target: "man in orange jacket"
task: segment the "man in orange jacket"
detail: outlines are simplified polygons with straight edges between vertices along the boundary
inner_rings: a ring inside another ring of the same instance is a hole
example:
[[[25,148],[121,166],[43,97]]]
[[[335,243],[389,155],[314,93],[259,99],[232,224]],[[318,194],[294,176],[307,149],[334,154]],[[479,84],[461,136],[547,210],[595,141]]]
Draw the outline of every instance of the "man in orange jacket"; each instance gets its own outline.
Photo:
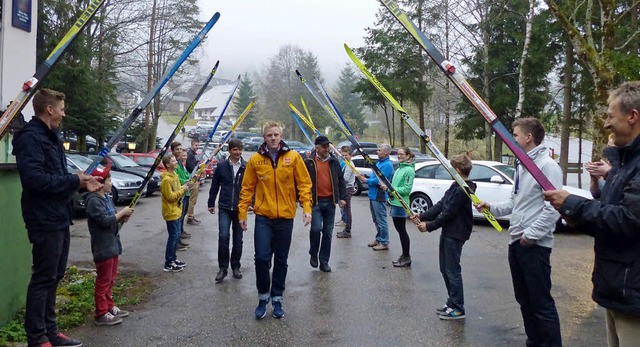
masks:
[[[259,302],[255,312],[256,319],[261,319],[265,317],[268,303],[271,298],[273,306],[273,317],[278,318],[284,317],[282,301],[287,271],[287,260],[292,237],[293,221],[296,214],[296,203],[298,199],[302,207],[305,226],[311,222],[312,200],[311,192],[312,184],[310,177],[302,158],[296,151],[290,150],[282,138],[282,128],[277,122],[267,122],[263,127],[264,142],[249,160],[246,167],[238,207],[238,217],[243,230],[247,231],[247,212],[255,192],[255,232],[254,239],[256,280]],[[272,279],[270,275],[270,265],[273,257],[274,266]]]

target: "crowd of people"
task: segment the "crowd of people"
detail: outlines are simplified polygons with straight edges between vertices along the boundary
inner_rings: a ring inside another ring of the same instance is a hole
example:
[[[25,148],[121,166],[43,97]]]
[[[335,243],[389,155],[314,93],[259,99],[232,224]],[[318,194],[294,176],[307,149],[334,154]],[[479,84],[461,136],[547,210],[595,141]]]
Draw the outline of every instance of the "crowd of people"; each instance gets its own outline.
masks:
[[[421,233],[441,229],[439,245],[439,265],[448,296],[444,304],[435,308],[435,313],[443,320],[465,319],[464,294],[460,259],[465,242],[470,238],[473,224],[472,205],[468,192],[454,182],[439,202],[421,215],[406,210],[415,174],[411,149],[404,147],[398,150],[399,167],[395,170],[389,159],[391,148],[388,144],[379,144],[377,168],[384,178],[373,175],[367,178],[352,169],[350,146],[332,150],[328,137],[317,136],[313,152],[305,159],[282,142],[282,128],[278,123],[269,121],[263,127],[264,142],[246,162],[242,157],[242,142],[233,139],[229,143],[229,158],[218,163],[209,192],[208,211],[218,215],[218,272],[214,281],[223,283],[230,265],[234,279],[242,279],[241,264],[243,237],[249,226],[248,213],[253,211],[254,261],[258,304],[255,310],[255,319],[264,319],[271,301],[273,318],[283,318],[285,314],[283,302],[294,219],[300,204],[304,224],[309,230],[309,266],[331,273],[330,260],[334,225],[344,226],[336,238],[350,238],[352,231],[351,196],[356,178],[367,182],[371,217],[376,229],[375,239],[367,245],[375,251],[389,251],[388,214],[399,236],[402,254],[393,267],[411,267],[410,240],[407,224],[413,222]],[[585,199],[562,190],[544,191],[529,172],[517,161],[514,187],[508,200],[497,203],[482,202],[474,206],[478,211],[488,207],[495,216],[510,215],[508,261],[516,300],[520,306],[528,346],[562,346],[560,322],[551,290],[551,256],[556,221],[561,218],[594,238],[593,299],[606,310],[608,346],[634,346],[640,338],[640,130],[640,82],[628,82],[611,92],[605,127],[611,134],[605,162],[588,163],[586,167],[592,176],[592,190],[596,199]],[[109,167],[97,169],[90,175],[67,172],[59,130],[64,113],[64,94],[43,88],[34,95],[33,103],[36,116],[14,137],[13,146],[22,185],[22,211],[32,249],[33,270],[27,293],[25,328],[29,346],[82,346],[80,342],[59,332],[56,323],[55,297],[56,289],[65,272],[69,249],[71,215],[70,194],[79,189],[88,189],[87,218],[97,276],[95,290],[95,322],[98,326],[119,324],[129,313],[115,306],[111,291],[117,275],[118,258],[122,251],[119,235],[119,225],[133,215],[133,209],[127,207],[117,211],[108,193],[111,189]],[[188,179],[198,162],[196,140],[186,152],[177,141],[171,145],[172,152],[161,158],[166,168],[161,180],[162,212],[168,231],[163,271],[180,272],[188,265],[177,258],[177,251],[186,250],[184,223],[199,224],[193,211],[199,188]],[[543,143],[545,128],[536,118],[521,118],[512,123],[513,137],[555,187],[562,187],[562,172]],[[451,165],[472,190],[477,187],[469,178],[473,163],[466,155],[451,157]],[[341,210],[340,220],[335,224],[336,204]]]

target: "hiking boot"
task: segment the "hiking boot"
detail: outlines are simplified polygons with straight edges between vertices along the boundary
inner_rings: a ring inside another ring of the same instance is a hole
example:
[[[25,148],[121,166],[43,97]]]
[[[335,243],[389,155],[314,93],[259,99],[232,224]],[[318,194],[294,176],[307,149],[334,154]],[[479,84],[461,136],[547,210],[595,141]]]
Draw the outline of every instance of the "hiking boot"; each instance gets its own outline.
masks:
[[[174,262],[173,262],[168,265],[165,265],[163,269],[164,272],[179,272],[183,270],[185,268],[176,265]]]
[[[186,268],[187,263],[176,259],[174,262],[176,266],[184,268],[185,266]]]
[[[119,309],[118,307],[114,306],[109,310],[109,314],[110,313],[118,318],[122,318],[130,316],[128,311]]]
[[[259,303],[255,310],[255,316],[258,320],[262,319],[266,316],[267,306],[269,299],[264,299],[266,300],[259,300]]]
[[[458,309],[448,308],[447,309],[445,313],[438,316],[440,319],[447,320],[452,320],[461,319],[465,318],[465,312]]]
[[[337,238],[351,238],[351,234],[350,232],[342,231],[340,233],[339,231],[336,235]]]
[[[225,269],[221,268],[217,274],[215,278],[215,282],[218,283],[222,282],[222,281],[227,275],[227,269]]]
[[[310,264],[313,268],[317,268],[318,266],[318,258],[317,254],[314,254],[310,256]]]
[[[446,312],[449,307],[445,304],[440,308],[438,308],[437,307],[436,312],[438,315],[446,314]]]
[[[393,261],[392,263],[394,267],[410,267],[411,265],[411,258],[409,257],[401,256],[397,261]]]
[[[189,247],[189,244],[184,242],[181,240],[179,240],[177,246],[180,247]]]
[[[107,312],[107,313],[97,318],[95,318],[95,325],[100,326],[110,326],[119,324],[123,322],[123,319],[120,317],[118,317],[113,314],[109,312]]]
[[[367,244],[368,247],[374,247],[380,244],[379,243],[377,240],[375,240]]]
[[[180,236],[181,239],[187,239],[192,237],[192,234],[185,231],[184,230]]]
[[[184,251],[188,250],[189,246],[179,246],[181,245],[177,246],[176,251]]]
[[[376,251],[382,251],[389,250],[389,249],[388,245],[382,244],[381,243],[373,247],[373,250]]]
[[[241,271],[240,268],[232,268],[232,273],[233,277],[237,279],[241,279],[243,276]]]
[[[284,317],[285,313],[281,301],[274,301],[272,305],[273,305],[273,317],[279,319]]]
[[[320,264],[320,270],[324,272],[331,272],[331,269],[329,265],[327,265],[329,264],[324,262]]]
[[[202,223],[194,218],[188,218],[187,220],[187,224],[192,225],[199,225]]]
[[[341,227],[346,225],[346,223],[344,221],[340,220],[336,223],[335,222],[335,226]]]
[[[48,336],[49,341],[53,347],[79,347],[83,345],[80,341],[71,338],[59,332],[55,335]]]

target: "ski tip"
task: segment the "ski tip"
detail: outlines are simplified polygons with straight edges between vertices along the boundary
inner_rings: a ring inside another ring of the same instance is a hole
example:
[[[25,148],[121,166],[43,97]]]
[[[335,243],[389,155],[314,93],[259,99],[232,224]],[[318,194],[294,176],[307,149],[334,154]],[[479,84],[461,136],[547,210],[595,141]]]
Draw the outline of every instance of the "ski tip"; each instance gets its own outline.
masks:
[[[295,70],[295,71],[298,76],[298,77],[302,78],[302,76],[298,69]]]
[[[241,78],[241,74],[239,74],[237,78],[238,82]]]
[[[345,50],[350,51],[351,51],[350,47],[346,44],[348,43],[344,43],[343,46],[345,49]]]
[[[213,73],[218,68],[220,61],[218,60],[214,66],[212,70]]]

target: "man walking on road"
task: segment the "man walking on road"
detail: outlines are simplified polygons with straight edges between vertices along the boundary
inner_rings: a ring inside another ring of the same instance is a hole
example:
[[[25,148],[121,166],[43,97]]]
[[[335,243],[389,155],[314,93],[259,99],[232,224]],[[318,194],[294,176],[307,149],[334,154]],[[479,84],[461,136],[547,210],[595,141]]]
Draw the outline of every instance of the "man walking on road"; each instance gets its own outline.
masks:
[[[551,293],[551,273],[550,256],[554,241],[553,233],[559,215],[549,203],[545,202],[541,187],[524,167],[518,163],[516,168],[514,188],[509,200],[499,203],[482,202],[475,207],[480,211],[487,206],[495,216],[511,215],[509,231],[511,238],[508,254],[509,263],[516,300],[520,305],[527,337],[526,346],[562,346],[559,316]],[[517,142],[554,186],[562,187],[562,172],[559,166],[549,155],[548,148],[542,144],[546,130],[537,118],[520,118],[513,123],[513,136]]]
[[[561,190],[544,192],[545,198],[572,223],[576,223],[577,228],[594,237],[595,260],[592,277],[593,285],[592,299],[605,308],[608,346],[637,346],[640,339],[640,261],[640,102],[640,81],[626,82],[610,94],[608,112],[604,127],[613,133],[614,149],[614,158],[599,200],[588,200]]]
[[[321,272],[332,272],[328,263],[330,257],[332,236],[335,214],[335,205],[337,201],[342,209],[346,203],[346,187],[338,159],[329,153],[330,142],[326,136],[318,136],[315,141],[315,149],[305,161],[312,183],[312,195],[313,199],[312,220],[310,231],[310,265],[314,268],[318,268],[318,259]]]
[[[218,163],[212,179],[208,202],[208,210],[211,214],[215,214],[215,201],[219,191],[220,195],[218,202],[218,222],[219,226],[218,255],[219,271],[215,278],[216,283],[221,282],[227,275],[229,264],[229,253],[230,227],[233,231],[233,244],[231,254],[231,265],[233,277],[237,279],[242,278],[241,266],[240,261],[242,255],[243,239],[243,231],[238,218],[238,207],[239,199],[246,163],[242,158],[243,145],[241,141],[236,139],[229,140],[229,158]]]
[[[386,204],[388,199],[388,195],[384,190],[380,189],[380,182],[376,174],[372,174],[369,178],[359,177],[362,181],[367,183],[369,187],[368,194],[370,201],[370,209],[373,221],[377,231],[375,239],[367,245],[373,248],[373,250],[378,251],[388,250],[389,238]],[[393,166],[389,158],[391,151],[391,146],[388,144],[381,144],[378,148],[378,161],[376,165],[387,179],[391,182],[394,171]]]
[[[190,188],[189,201],[187,212],[187,224],[192,225],[198,225],[202,222],[195,218],[194,210],[197,202],[200,182],[197,179]],[[191,174],[198,164],[197,150],[199,146],[199,139],[191,139],[191,148],[187,152],[187,159],[185,167],[186,167],[187,171]]]
[[[270,121],[263,126],[263,136],[265,141],[248,161],[244,176],[238,209],[239,220],[243,230],[247,230],[247,212],[255,192],[255,224],[254,237],[256,280],[259,303],[255,311],[256,320],[265,317],[269,299],[273,301],[273,317],[278,318],[285,317],[282,302],[288,265],[287,264],[297,200],[302,204],[305,227],[311,222],[312,201],[311,194],[312,183],[302,158],[296,151],[290,150],[282,140],[282,128],[278,123]],[[270,274],[270,268],[273,257],[273,282]]]
[[[65,116],[65,94],[46,88],[36,92],[33,99],[34,116],[13,138],[13,152],[15,156],[23,190],[21,200],[23,217],[32,247],[32,273],[27,292],[24,326],[29,346],[82,346],[81,342],[70,338],[59,332],[56,322],[56,290],[65,273],[68,258],[70,242],[70,232],[69,227],[72,221],[71,195],[81,187],[95,193],[102,186],[96,179],[81,172],[70,174],[67,170],[66,159],[59,129],[62,120]]]

